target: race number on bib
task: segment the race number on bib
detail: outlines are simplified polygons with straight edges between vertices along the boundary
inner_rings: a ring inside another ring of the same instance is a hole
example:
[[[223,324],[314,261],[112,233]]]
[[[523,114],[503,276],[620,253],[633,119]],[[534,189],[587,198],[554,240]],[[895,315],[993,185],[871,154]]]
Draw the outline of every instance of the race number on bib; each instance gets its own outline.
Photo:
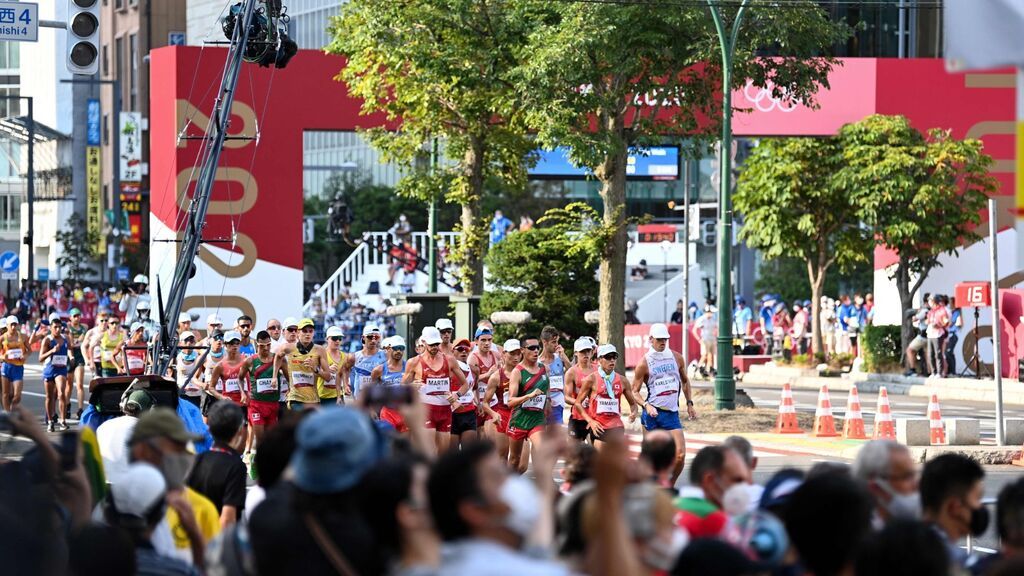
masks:
[[[240,383],[238,378],[231,378],[225,380],[225,392],[236,392],[240,390]]]
[[[306,387],[314,385],[314,374],[307,372],[292,372],[293,382],[295,387]]]
[[[128,356],[127,363],[129,370],[136,371],[144,369],[144,361],[140,358],[132,356]]]
[[[11,349],[7,351],[6,355],[7,359],[14,360],[19,360],[23,358],[23,350],[20,348],[14,348],[16,349]]]
[[[564,375],[550,375],[549,378],[550,385],[549,387],[549,391],[560,391],[564,390]]]
[[[505,390],[502,396],[503,400],[503,403],[507,406],[508,406],[510,399],[510,395],[509,391]]]
[[[522,405],[523,408],[527,410],[535,410],[539,411],[544,409],[545,403],[547,399],[546,395],[542,394],[531,398],[525,401]]]
[[[669,377],[663,377],[648,383],[648,389],[650,396],[657,396],[673,394],[678,392],[678,384],[676,379]]]
[[[51,364],[56,367],[65,367],[67,364],[67,355],[54,355],[52,357]]]
[[[273,392],[277,390],[277,387],[274,385],[273,378],[258,378],[256,381],[256,387],[257,393],[264,394]]]
[[[598,397],[597,400],[596,410],[598,414],[620,414],[620,401],[616,398],[612,398]]]
[[[450,390],[450,378],[427,378],[422,390],[425,395],[446,395]]]
[[[470,392],[458,396],[458,402],[463,405],[472,405],[474,402],[474,395],[471,390]]]

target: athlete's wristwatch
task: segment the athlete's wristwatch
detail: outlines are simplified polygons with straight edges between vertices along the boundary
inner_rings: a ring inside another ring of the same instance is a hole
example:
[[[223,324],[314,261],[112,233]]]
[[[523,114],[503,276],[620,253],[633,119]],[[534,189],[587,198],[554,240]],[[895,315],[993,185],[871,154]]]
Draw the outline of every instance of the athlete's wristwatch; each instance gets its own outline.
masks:
[[[686,404],[689,408],[690,407],[694,406],[694,402],[693,401],[688,399],[686,402]]]

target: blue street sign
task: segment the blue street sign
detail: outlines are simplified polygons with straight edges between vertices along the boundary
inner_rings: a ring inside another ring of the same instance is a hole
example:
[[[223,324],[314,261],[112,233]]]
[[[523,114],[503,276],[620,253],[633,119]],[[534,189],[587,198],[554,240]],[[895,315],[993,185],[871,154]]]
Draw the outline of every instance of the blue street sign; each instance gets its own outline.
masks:
[[[0,256],[0,271],[9,273],[12,272],[17,272],[20,265],[18,253],[11,251],[4,251]]]
[[[37,271],[37,277],[39,281],[49,281],[49,272],[48,268],[38,268]]]
[[[184,46],[186,43],[186,32],[168,32],[168,45],[173,46]]]
[[[101,146],[101,137],[100,126],[101,118],[100,103],[98,99],[89,99],[87,102],[87,146]]]
[[[127,281],[129,278],[129,274],[130,272],[128,266],[120,266],[116,268],[116,273],[118,281]]]

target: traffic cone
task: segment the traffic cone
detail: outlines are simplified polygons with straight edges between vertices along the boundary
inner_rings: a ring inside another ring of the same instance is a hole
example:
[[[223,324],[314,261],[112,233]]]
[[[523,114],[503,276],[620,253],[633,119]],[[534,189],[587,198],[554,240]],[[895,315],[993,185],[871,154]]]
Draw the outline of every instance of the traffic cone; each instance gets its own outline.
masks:
[[[881,386],[879,392],[874,423],[873,439],[896,439],[895,429],[886,387]]]
[[[784,434],[789,434],[802,433],[796,415],[791,388],[789,383],[785,383],[783,387],[781,403],[780,404],[775,433]]]
[[[819,391],[818,405],[816,410],[813,434],[818,437],[834,437],[839,436],[835,428],[834,418],[832,412],[830,399],[827,385],[823,385]]]
[[[930,442],[932,445],[939,444],[946,444],[946,439],[943,420],[942,422],[940,407],[936,394],[932,394],[928,408],[930,424]]]
[[[843,437],[847,439],[866,439],[865,425],[861,410],[859,395],[857,387],[854,384],[849,391],[847,407],[845,414],[843,432]]]

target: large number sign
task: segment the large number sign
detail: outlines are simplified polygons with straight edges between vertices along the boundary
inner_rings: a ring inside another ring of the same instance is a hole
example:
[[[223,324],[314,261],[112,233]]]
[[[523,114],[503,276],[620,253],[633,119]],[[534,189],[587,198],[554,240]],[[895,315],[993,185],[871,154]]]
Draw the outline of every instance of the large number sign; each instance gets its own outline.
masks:
[[[991,295],[989,283],[983,282],[964,282],[956,285],[955,290],[956,307],[987,307],[991,306]]]

